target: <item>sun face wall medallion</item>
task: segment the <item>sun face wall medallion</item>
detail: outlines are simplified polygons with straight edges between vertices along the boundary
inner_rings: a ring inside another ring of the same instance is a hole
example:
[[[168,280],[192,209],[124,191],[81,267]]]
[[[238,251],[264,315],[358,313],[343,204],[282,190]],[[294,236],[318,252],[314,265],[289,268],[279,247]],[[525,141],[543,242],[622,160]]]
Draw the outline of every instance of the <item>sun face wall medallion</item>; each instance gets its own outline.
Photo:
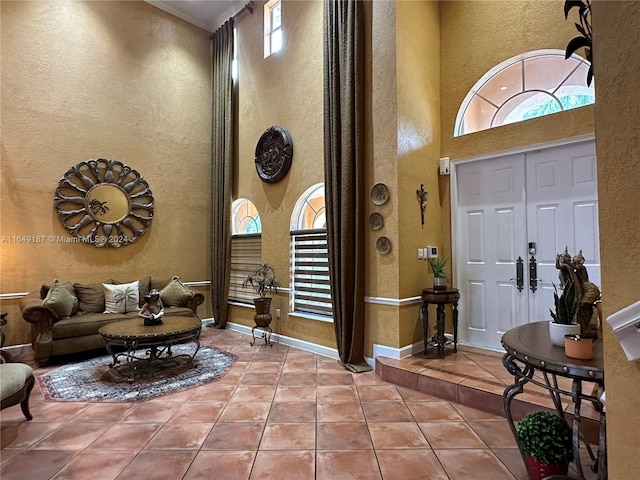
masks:
[[[276,183],[283,179],[287,174],[291,166],[293,153],[293,145],[289,132],[283,128],[278,126],[271,126],[262,134],[256,146],[255,153],[255,162],[257,173],[261,180],[267,183]]]
[[[99,247],[120,247],[134,242],[145,233],[152,220],[154,211],[154,199],[148,184],[137,171],[117,161],[105,159],[94,159],[81,162],[67,170],[59,181],[54,196],[54,207],[63,226],[80,241]]]

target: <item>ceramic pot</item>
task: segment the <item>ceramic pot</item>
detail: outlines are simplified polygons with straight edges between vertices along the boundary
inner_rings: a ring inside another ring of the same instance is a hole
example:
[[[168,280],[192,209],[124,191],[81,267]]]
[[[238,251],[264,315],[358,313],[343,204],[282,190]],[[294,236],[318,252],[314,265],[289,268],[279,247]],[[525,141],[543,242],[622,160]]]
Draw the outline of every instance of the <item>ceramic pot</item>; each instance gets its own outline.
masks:
[[[580,325],[576,324],[561,324],[550,321],[549,324],[549,335],[552,343],[557,346],[561,347],[565,347],[565,335],[576,335],[580,334]]]
[[[434,290],[446,290],[447,288],[447,280],[449,280],[445,277],[434,277],[433,280],[433,286]]]
[[[593,359],[593,338],[588,338],[580,337],[580,335],[565,335],[565,355],[571,358],[585,360]]]
[[[260,298],[254,298],[255,312],[254,319],[256,326],[261,327],[268,327],[272,320],[272,315],[270,314],[270,310],[272,299],[271,297],[264,297]]]
[[[528,465],[532,480],[539,480],[556,475],[566,475],[568,471],[568,465],[545,464],[527,454],[524,455]]]

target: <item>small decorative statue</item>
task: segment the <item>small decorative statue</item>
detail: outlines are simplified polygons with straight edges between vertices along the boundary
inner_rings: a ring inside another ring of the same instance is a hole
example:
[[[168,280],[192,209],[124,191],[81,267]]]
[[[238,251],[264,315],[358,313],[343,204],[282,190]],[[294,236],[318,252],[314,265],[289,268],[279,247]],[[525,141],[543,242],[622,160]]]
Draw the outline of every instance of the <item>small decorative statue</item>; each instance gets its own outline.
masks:
[[[416,191],[418,200],[420,202],[421,212],[421,224],[424,225],[424,215],[427,204],[427,199],[428,193],[425,189],[423,184],[421,184],[420,189]]]
[[[589,326],[593,313],[594,306],[598,309],[598,317],[600,318],[599,300],[601,295],[598,287],[593,283],[589,281],[588,273],[584,264],[585,260],[581,249],[575,256],[571,257],[566,246],[564,253],[556,255],[556,267],[559,271],[560,285],[563,289],[565,285],[573,283],[575,286],[575,293],[576,299],[579,299],[580,306],[577,315],[577,321],[580,325],[582,335],[595,333],[589,331]]]
[[[144,325],[147,326],[159,325],[163,323],[162,318],[164,314],[164,308],[159,293],[156,289],[152,289],[144,298],[145,302],[138,315],[144,318]]]

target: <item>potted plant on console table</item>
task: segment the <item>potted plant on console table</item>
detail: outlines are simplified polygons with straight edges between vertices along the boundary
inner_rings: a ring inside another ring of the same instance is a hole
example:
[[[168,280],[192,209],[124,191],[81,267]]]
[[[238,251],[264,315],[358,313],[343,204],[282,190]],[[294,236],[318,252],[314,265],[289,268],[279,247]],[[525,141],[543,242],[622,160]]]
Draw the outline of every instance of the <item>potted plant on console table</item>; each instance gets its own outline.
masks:
[[[523,451],[526,463],[532,480],[540,480],[553,475],[566,475],[568,471],[568,465],[573,459],[572,430],[565,419],[556,414],[545,411],[537,411],[527,415],[518,422],[516,429],[519,443]]]
[[[444,268],[448,259],[430,258],[429,263],[433,273],[434,277],[433,282],[433,286],[434,290],[447,290],[447,277]]]
[[[258,266],[256,270],[247,276],[242,286],[245,288],[251,285],[259,296],[258,298],[254,298],[254,303],[256,312],[254,316],[254,321],[258,327],[267,327],[271,323],[272,317],[270,313],[272,298],[265,296],[267,292],[276,294],[281,286],[276,277],[275,270],[270,264],[263,264]]]
[[[554,283],[554,297],[555,311],[549,309],[552,319],[549,324],[549,334],[552,343],[557,346],[565,347],[565,335],[575,335],[580,334],[581,330],[580,326],[576,321],[577,314],[580,306],[580,298],[576,298],[575,293],[575,286],[573,282],[569,281],[563,288],[561,295],[558,294],[556,285]]]

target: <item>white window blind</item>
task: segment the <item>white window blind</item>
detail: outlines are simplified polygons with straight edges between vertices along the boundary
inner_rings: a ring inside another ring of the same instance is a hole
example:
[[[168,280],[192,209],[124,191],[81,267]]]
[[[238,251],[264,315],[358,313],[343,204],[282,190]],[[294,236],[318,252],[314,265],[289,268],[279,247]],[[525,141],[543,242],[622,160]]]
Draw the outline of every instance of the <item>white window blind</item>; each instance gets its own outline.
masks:
[[[233,235],[231,243],[231,271],[230,280],[229,299],[233,301],[252,304],[254,299],[257,295],[252,287],[243,288],[242,285],[248,274],[253,272],[261,263],[261,234],[251,234],[249,235]]]
[[[332,313],[331,295],[329,279],[329,271],[326,228],[319,230],[291,231],[292,243],[293,289],[293,311],[331,317]]]

